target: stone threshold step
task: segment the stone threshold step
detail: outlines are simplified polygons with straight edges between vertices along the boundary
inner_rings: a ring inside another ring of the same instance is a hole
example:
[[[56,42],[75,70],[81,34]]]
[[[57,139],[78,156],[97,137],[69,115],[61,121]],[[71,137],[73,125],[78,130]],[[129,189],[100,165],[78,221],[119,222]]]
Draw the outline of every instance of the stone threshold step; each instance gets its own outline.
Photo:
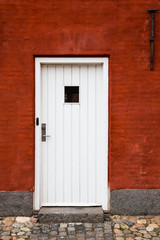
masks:
[[[42,223],[49,223],[53,222],[60,223],[75,222],[79,222],[98,223],[102,223],[104,220],[104,216],[102,207],[41,207],[41,208],[38,214],[39,222]]]

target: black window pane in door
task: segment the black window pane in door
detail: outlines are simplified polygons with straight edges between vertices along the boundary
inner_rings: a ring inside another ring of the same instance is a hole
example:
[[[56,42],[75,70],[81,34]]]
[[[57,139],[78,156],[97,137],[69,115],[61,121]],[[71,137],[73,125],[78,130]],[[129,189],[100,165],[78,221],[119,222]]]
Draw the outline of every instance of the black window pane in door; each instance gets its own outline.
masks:
[[[79,103],[79,86],[67,86],[63,87],[65,88],[65,102],[68,103],[66,102],[71,103]]]

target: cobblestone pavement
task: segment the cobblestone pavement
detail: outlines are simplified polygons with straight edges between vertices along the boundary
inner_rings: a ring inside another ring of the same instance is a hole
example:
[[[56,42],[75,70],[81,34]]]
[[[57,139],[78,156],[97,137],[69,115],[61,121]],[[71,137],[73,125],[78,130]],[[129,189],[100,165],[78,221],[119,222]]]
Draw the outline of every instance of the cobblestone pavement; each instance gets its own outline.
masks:
[[[0,218],[0,240],[22,240],[26,239],[41,240],[48,240],[46,239],[55,240],[63,240],[68,239],[75,240],[83,240],[87,239],[92,240],[134,240],[132,239],[139,240],[160,240],[160,216],[154,216],[156,217],[148,216],[135,216],[137,217],[129,216],[119,216],[115,215],[110,217],[110,221],[106,221],[103,223],[61,223],[43,224],[39,223],[37,217],[12,217]]]
[[[151,240],[149,239],[156,240],[160,240],[160,216],[154,216],[156,217],[150,216],[144,216],[146,217],[140,216],[133,217],[129,216],[128,217],[124,216],[111,216],[112,227],[114,239],[117,240],[134,240],[132,239],[139,240],[145,240],[143,239]]]
[[[56,224],[58,223],[46,224],[42,224],[38,223],[37,218],[19,217],[13,218],[15,217],[7,217],[5,218],[1,218],[0,223],[0,239],[6,240],[10,240],[10,239],[14,240],[16,239],[20,240],[29,239],[38,240],[36,239],[43,240],[48,240],[46,239],[55,240],[63,240],[68,239],[75,240],[73,239],[79,240],[83,240],[87,239],[92,240],[112,240],[111,222],[107,221],[103,223],[64,223]]]

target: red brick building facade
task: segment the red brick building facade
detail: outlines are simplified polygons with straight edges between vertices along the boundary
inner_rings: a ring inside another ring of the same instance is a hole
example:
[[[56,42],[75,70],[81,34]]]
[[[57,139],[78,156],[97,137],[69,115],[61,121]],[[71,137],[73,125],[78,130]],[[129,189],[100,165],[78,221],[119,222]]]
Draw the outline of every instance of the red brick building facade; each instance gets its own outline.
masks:
[[[154,71],[150,71],[150,44],[151,16],[147,9],[160,8],[160,2],[156,0],[130,0],[76,0],[72,1],[56,0],[41,1],[11,0],[1,0],[0,5],[0,105],[0,163],[0,190],[2,213],[3,215],[3,205],[7,200],[12,214],[16,214],[18,210],[20,214],[31,214],[33,208],[32,199],[35,187],[35,57],[42,57],[109,57],[109,102],[108,137],[109,141],[108,148],[108,178],[110,195],[109,202],[111,212],[133,214],[132,209],[138,209],[139,213],[150,214],[160,213],[160,205],[158,201],[160,193],[160,104],[160,11],[155,14],[154,68]],[[19,199],[25,208],[20,210],[14,204],[12,199]],[[26,213],[25,204],[30,210]]]

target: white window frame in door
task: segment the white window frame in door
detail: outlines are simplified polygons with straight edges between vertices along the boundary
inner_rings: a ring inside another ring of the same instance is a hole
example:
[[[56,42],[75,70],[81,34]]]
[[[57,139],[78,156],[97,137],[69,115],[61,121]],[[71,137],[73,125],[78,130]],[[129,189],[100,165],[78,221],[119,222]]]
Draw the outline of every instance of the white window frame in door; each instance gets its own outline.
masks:
[[[39,125],[37,126],[35,120],[35,189],[34,194],[33,209],[35,210],[39,210],[41,206],[40,195],[41,197],[41,171],[42,173],[41,165],[42,159],[41,161],[41,156],[40,152],[41,148],[41,96],[41,65],[44,64],[102,64],[103,66],[103,87],[104,85],[103,92],[103,123],[105,127],[104,130],[107,137],[105,139],[103,143],[105,147],[103,149],[103,153],[105,157],[104,159],[105,159],[103,163],[103,171],[104,185],[103,187],[104,191],[103,208],[104,210],[108,210],[109,191],[108,186],[108,59],[107,57],[97,58],[87,58],[89,57],[83,58],[47,58],[42,58],[36,57],[35,60],[35,119],[39,117]]]

